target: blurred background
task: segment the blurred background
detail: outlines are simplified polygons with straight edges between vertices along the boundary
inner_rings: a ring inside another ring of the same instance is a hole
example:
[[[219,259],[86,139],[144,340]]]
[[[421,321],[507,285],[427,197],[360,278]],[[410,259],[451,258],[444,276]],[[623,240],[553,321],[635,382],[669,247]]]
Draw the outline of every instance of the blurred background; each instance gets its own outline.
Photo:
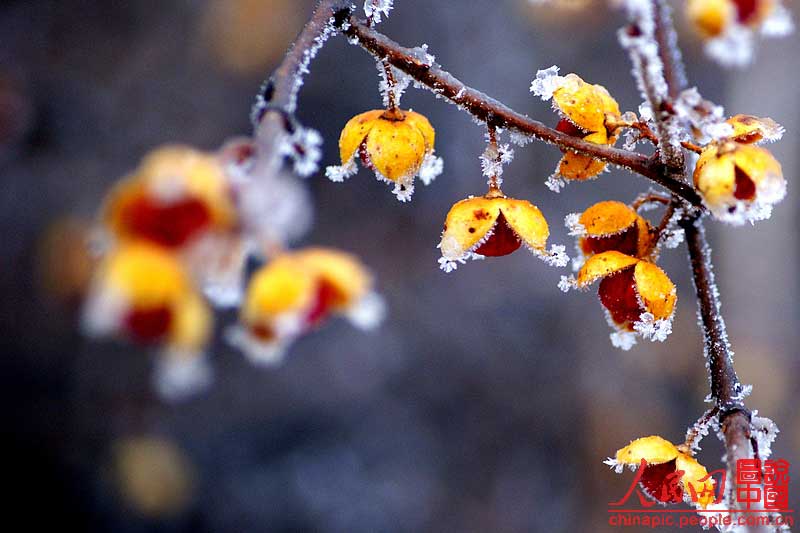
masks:
[[[311,10],[311,0],[108,0],[6,0],[0,4],[0,308],[6,459],[12,495],[5,518],[32,526],[57,525],[85,531],[268,532],[479,531],[609,531],[606,508],[626,492],[632,475],[615,476],[601,461],[634,438],[655,433],[680,443],[686,428],[705,410],[708,387],[684,248],[666,252],[661,264],[680,288],[674,332],[665,344],[640,344],[627,353],[613,349],[595,292],[563,294],[555,287],[562,273],[523,253],[466,265],[448,276],[437,269],[437,244],[445,215],[453,202],[485,189],[479,166],[484,131],[466,115],[421,91],[409,90],[402,103],[428,116],[437,130],[437,153],[445,158],[445,172],[429,188],[419,186],[411,204],[399,204],[385,186],[364,170],[344,184],[330,183],[320,172],[306,181],[316,206],[314,230],[302,241],[352,250],[374,269],[389,305],[390,318],[378,331],[364,334],[339,321],[299,341],[282,367],[258,370],[220,341],[212,352],[217,381],[207,392],[181,403],[163,403],[150,390],[151,353],[122,344],[84,339],[79,333],[76,303],[89,266],[72,245],[112,184],[133,168],[147,151],[167,141],[214,149],[231,136],[250,133],[249,109],[260,82],[275,67]],[[755,387],[748,404],[776,421],[782,430],[772,455],[795,462],[800,444],[800,413],[796,408],[798,365],[797,196],[793,181],[798,165],[798,37],[762,42],[752,69],[726,72],[703,57],[701,45],[677,15],[691,84],[730,112],[775,117],[789,132],[773,149],[789,182],[789,195],[769,221],[738,229],[709,224],[717,272],[740,377]],[[584,11],[535,6],[524,0],[400,1],[380,30],[408,47],[426,43],[439,62],[463,81],[538,119],[555,124],[555,114],[527,91],[537,69],[555,65],[607,87],[626,111],[639,107],[628,59],[615,42],[621,16],[595,1]],[[320,52],[300,96],[299,119],[325,136],[324,164],[338,164],[337,141],[341,127],[353,115],[380,105],[374,59],[337,37]],[[551,223],[552,241],[572,245],[560,220],[602,199],[631,200],[650,184],[619,169],[556,195],[543,186],[561,155],[551,147],[534,143],[522,149],[506,172],[505,192],[537,203]],[[712,436],[703,443],[702,461],[711,469],[719,468],[722,448]],[[793,483],[790,502],[797,505],[800,486]]]

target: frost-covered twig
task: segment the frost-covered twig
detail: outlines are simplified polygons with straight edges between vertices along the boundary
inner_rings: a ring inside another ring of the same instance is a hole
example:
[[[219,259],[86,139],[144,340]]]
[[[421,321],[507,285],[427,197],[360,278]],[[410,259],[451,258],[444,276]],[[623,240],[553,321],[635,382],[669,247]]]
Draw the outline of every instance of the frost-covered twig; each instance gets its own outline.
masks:
[[[633,73],[645,102],[645,107],[655,123],[655,131],[659,140],[658,152],[672,177],[683,173],[684,159],[675,125],[675,121],[671,107],[671,100],[677,96],[683,83],[682,69],[678,55],[669,50],[674,40],[674,31],[668,7],[663,0],[626,0],[624,3],[630,22],[628,26],[621,29],[619,33],[620,44],[629,52],[633,66]]]
[[[705,352],[712,398],[715,405],[719,410],[720,429],[725,441],[726,454],[725,458],[729,471],[734,471],[737,459],[751,457],[752,450],[750,424],[751,414],[746,408],[743,400],[744,388],[738,378],[733,365],[733,354],[729,343],[725,324],[721,313],[719,295],[713,272],[709,248],[705,234],[702,217],[682,219],[681,225],[684,229],[691,264],[694,283],[698,299],[698,314],[704,337]]]
[[[575,151],[625,168],[655,182],[695,206],[701,207],[703,202],[691,186],[666,174],[659,160],[634,152],[588,142],[576,137],[558,131],[513,110],[502,103],[466,85],[444,70],[434,62],[424,60],[413,50],[402,46],[370,27],[364,22],[351,17],[342,29],[343,33],[371,54],[404,72],[436,95],[447,99],[479,120],[499,128],[507,128],[526,136],[530,136],[555,145],[563,149]]]
[[[313,13],[279,66],[265,82],[257,98],[252,115],[255,128],[254,138],[257,151],[256,160],[253,166],[253,175],[275,175],[279,170],[286,152],[285,147],[287,136],[295,133],[293,126],[296,122],[293,117],[296,105],[297,93],[302,85],[303,77],[308,71],[308,65],[340,22],[335,17],[348,17],[353,6],[349,0],[319,0]]]
[[[333,29],[333,16],[339,13],[349,14],[352,5],[350,0],[319,0],[313,13],[289,50],[279,66],[265,83],[261,95],[265,102],[272,107],[283,110],[288,113],[293,113],[295,109],[297,93],[302,83],[302,76],[307,73],[308,65]]]
[[[677,36],[671,16],[671,8],[664,0],[657,0],[655,7],[655,38],[659,48],[659,55],[663,65],[665,81],[667,85],[667,93],[670,99],[675,100],[678,96],[687,86],[687,80],[680,50],[677,41]]]

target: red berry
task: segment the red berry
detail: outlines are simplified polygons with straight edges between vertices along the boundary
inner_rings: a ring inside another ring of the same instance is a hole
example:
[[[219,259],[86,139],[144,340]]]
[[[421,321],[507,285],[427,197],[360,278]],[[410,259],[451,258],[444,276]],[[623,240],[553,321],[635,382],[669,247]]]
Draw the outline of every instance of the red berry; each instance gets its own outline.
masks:
[[[151,309],[135,309],[128,313],[124,320],[125,328],[135,341],[145,343],[157,342],[162,339],[169,329],[172,319],[172,311],[167,307],[158,307]]]
[[[640,479],[640,484],[647,495],[656,500],[665,503],[680,503],[683,499],[683,492],[675,476],[669,477],[676,472],[676,460],[674,459],[665,463],[645,466]]]
[[[586,254],[596,254],[611,250],[615,250],[628,255],[637,256],[638,252],[639,228],[638,224],[634,223],[627,229],[619,233],[610,235],[586,237],[581,242],[582,251]]]
[[[757,13],[759,0],[733,0],[737,10],[737,18],[740,23],[746,23]]]
[[[747,173],[742,170],[737,166],[734,167],[735,173],[735,183],[734,198],[741,200],[753,200],[756,195],[756,188],[754,183],[750,178]]]
[[[602,280],[599,287],[599,294],[602,304],[609,312],[614,322],[618,325],[630,329],[633,323],[639,320],[642,312],[634,285],[634,268],[630,267],[622,271],[611,275]]]
[[[480,246],[476,249],[474,253],[485,256],[495,257],[507,255],[515,251],[521,246],[521,242],[517,235],[508,225],[502,211],[501,211],[495,223],[492,235]]]
[[[181,246],[187,242],[199,232],[207,227],[211,220],[211,214],[205,204],[198,199],[188,198],[169,204],[160,204],[147,197],[140,197],[126,206],[121,215],[125,227],[133,234],[151,241],[160,245],[172,248]]]

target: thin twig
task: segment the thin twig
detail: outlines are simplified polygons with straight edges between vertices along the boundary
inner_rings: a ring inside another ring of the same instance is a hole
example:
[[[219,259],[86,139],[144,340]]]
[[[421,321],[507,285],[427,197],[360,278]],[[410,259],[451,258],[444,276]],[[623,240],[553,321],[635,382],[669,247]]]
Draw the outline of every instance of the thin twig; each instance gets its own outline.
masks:
[[[702,147],[694,143],[687,141],[682,141],[681,144],[684,148],[698,154],[702,153],[703,149]]]
[[[350,0],[319,0],[310,18],[287,53],[280,65],[273,73],[266,85],[266,89],[269,93],[265,99],[270,105],[290,113],[295,112],[297,92],[299,88],[298,82],[302,77],[307,66],[309,51],[318,47],[318,41],[329,27],[331,19],[335,14],[350,7]]]
[[[423,62],[414,51],[402,46],[370,27],[364,22],[351,17],[348,26],[343,32],[376,58],[386,61],[438,95],[447,99],[480,120],[500,128],[507,128],[555,145],[563,149],[578,152],[626,168],[651,180],[695,206],[702,207],[701,198],[690,185],[665,174],[659,160],[638,153],[589,142],[558,131],[515,111],[498,101],[468,86],[435,64]]]
[[[734,369],[732,355],[723,318],[720,310],[719,295],[713,273],[710,252],[705,234],[702,217],[683,219],[680,225],[684,228],[698,302],[699,316],[702,326],[712,397],[715,405],[719,410],[719,420],[726,450],[725,458],[729,472],[734,472],[737,460],[751,457],[750,413],[745,407],[743,400],[743,388]]]
[[[253,119],[255,123],[254,142],[256,153],[252,171],[253,175],[273,175],[280,170],[283,158],[280,153],[279,146],[280,140],[288,133],[292,132],[297,94],[302,82],[302,76],[308,72],[308,64],[322,45],[332,28],[332,21],[336,21],[336,16],[349,16],[351,7],[350,0],[319,0],[314,11],[279,66],[264,84],[256,105]]]
[[[659,48],[659,56],[663,65],[664,76],[668,89],[668,97],[674,101],[685,88],[687,84],[685,70],[677,40],[677,36],[672,22],[670,6],[663,0],[655,0],[654,8],[655,22],[655,38]]]
[[[630,24],[620,30],[620,41],[629,53],[640,90],[650,107],[655,124],[655,132],[659,140],[657,152],[665,166],[664,171],[675,180],[683,175],[685,161],[678,143],[674,137],[671,122],[672,109],[671,94],[676,93],[679,89],[670,87],[671,79],[666,76],[668,70],[673,72],[677,69],[671,63],[673,58],[664,50],[659,37],[666,42],[666,36],[672,24],[662,0],[651,0],[649,6],[641,5],[629,9]],[[651,53],[652,45],[656,45],[656,54]],[[668,69],[665,60],[670,64]],[[658,63],[662,64],[660,69]]]

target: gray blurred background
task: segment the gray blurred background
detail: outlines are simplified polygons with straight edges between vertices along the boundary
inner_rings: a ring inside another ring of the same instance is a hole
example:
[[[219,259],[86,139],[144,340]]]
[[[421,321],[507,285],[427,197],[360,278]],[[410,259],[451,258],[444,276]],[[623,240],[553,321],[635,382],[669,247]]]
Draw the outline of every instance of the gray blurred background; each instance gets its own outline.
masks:
[[[601,461],[634,437],[658,434],[680,443],[686,428],[706,409],[707,382],[684,248],[666,252],[661,264],[680,288],[675,330],[665,344],[640,344],[628,353],[613,349],[595,293],[562,293],[555,287],[561,273],[521,251],[507,257],[468,264],[449,276],[437,270],[437,244],[445,214],[454,201],[486,189],[477,158],[483,148],[483,131],[466,115],[423,92],[410,90],[402,103],[428,116],[437,131],[437,152],[445,158],[445,172],[429,188],[419,186],[411,204],[401,204],[366,171],[338,185],[317,174],[306,181],[316,204],[315,228],[304,241],[355,251],[375,271],[390,308],[390,319],[377,332],[364,334],[339,321],[299,341],[281,368],[258,370],[220,342],[212,354],[218,380],[206,394],[178,404],[161,403],[148,386],[152,355],[120,343],[83,340],[76,327],[74,280],[53,275],[53,265],[74,267],[69,236],[94,214],[105,192],[150,149],[168,141],[214,149],[231,136],[250,133],[249,108],[260,82],[276,65],[311,9],[307,0],[107,0],[6,0],[0,4],[0,307],[6,467],[15,496],[6,514],[21,516],[33,531],[44,525],[74,526],[83,531],[267,532],[480,531],[608,531],[606,504],[623,496],[632,478],[613,474]],[[702,56],[701,46],[678,16],[690,81],[728,110],[773,117],[787,127],[787,136],[773,148],[789,182],[789,195],[771,220],[740,229],[709,225],[723,301],[741,379],[756,386],[748,404],[781,426],[773,456],[795,461],[800,439],[800,413],[796,410],[798,321],[796,171],[800,109],[797,105],[798,37],[762,43],[751,70],[725,72]],[[555,114],[527,91],[537,69],[555,65],[607,87],[625,110],[635,110],[640,102],[615,35],[621,16],[596,1],[583,13],[532,7],[526,0],[400,1],[380,30],[409,47],[426,43],[439,62],[463,81],[538,119],[555,124]],[[380,105],[374,61],[363,51],[336,37],[319,54],[300,96],[299,119],[324,134],[325,164],[337,163],[336,141],[342,126],[353,115]],[[543,186],[561,154],[551,147],[535,144],[520,150],[506,173],[505,192],[537,203],[551,223],[552,241],[572,245],[560,221],[602,199],[631,200],[650,184],[619,169],[556,195]],[[710,436],[700,457],[710,470],[720,467],[721,445]]]

